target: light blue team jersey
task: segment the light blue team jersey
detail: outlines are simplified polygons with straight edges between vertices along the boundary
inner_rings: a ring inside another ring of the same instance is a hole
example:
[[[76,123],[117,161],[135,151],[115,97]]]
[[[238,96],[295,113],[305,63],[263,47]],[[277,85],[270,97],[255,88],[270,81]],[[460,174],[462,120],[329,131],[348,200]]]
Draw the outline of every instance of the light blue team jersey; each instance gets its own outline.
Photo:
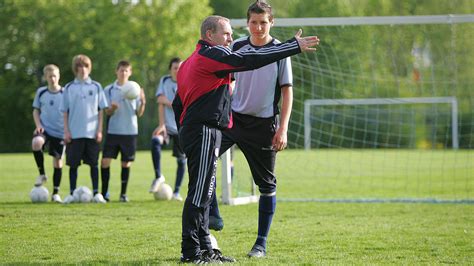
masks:
[[[117,82],[110,84],[104,89],[105,96],[107,100],[108,106],[110,107],[112,102],[116,102],[119,106],[111,116],[107,120],[107,134],[126,135],[138,135],[138,124],[136,111],[141,104],[140,96],[133,100],[126,99],[123,95],[122,88]]]
[[[68,112],[68,120],[69,128],[72,138],[73,139],[84,138],[95,139],[97,131],[99,119],[99,111],[108,107],[101,84],[88,78],[86,81],[80,81],[76,79],[66,85],[63,94],[63,104],[61,110],[63,112]]]
[[[278,103],[280,99],[281,91],[281,87],[288,85],[292,86],[293,80],[291,62],[290,56],[281,60],[263,67],[254,70],[234,73],[234,77],[236,81],[232,97],[232,110],[239,113],[250,115],[257,117],[265,118],[272,117],[279,113],[278,107]],[[249,37],[242,37],[235,41],[231,46],[233,51],[259,48],[250,43]],[[266,47],[273,46],[281,42],[274,39],[269,43],[261,47]]]
[[[63,114],[60,109],[63,101],[63,88],[56,92],[49,91],[47,86],[44,86],[37,89],[35,97],[32,106],[40,111],[40,120],[43,127],[46,133],[51,136],[58,138],[63,139],[64,129],[64,123]]]
[[[177,82],[172,79],[170,75],[164,75],[160,80],[156,93],[156,97],[163,95],[172,103],[176,95],[177,87]],[[168,106],[164,106],[165,114],[165,124],[168,134],[175,135],[179,134],[176,125],[175,116],[172,108]]]

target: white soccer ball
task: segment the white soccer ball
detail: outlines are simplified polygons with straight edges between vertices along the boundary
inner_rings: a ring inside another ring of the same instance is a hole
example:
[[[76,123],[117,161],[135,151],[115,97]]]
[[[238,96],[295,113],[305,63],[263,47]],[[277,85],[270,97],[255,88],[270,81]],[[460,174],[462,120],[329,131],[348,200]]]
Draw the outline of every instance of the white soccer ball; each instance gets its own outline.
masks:
[[[38,186],[40,187],[35,187],[31,190],[30,194],[30,198],[33,203],[40,203],[47,202],[49,197],[49,192],[47,188],[43,186]]]
[[[88,203],[92,201],[93,196],[92,192],[89,188],[85,186],[83,186],[76,188],[73,193],[74,201],[74,202],[81,203]]]
[[[216,239],[212,234],[209,234],[210,241],[211,243],[212,249],[215,249],[220,250]]]
[[[158,192],[154,192],[154,198],[157,200],[171,200],[173,192],[171,186],[165,183],[162,183],[159,187],[157,191]]]
[[[122,87],[123,97],[129,100],[135,100],[140,94],[141,89],[140,85],[136,82],[132,81],[127,81]]]

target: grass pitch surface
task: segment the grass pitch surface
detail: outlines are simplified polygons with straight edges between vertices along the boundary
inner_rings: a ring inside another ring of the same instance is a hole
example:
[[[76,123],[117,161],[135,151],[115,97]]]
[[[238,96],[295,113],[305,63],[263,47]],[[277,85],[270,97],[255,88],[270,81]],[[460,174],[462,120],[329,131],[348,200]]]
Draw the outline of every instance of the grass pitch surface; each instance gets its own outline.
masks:
[[[474,204],[380,203],[345,203],[289,202],[278,202],[268,242],[268,256],[260,261],[245,258],[256,237],[258,204],[239,206],[219,206],[226,225],[222,232],[214,233],[224,254],[235,257],[239,264],[262,265],[291,264],[474,264]],[[57,264],[174,264],[179,263],[182,203],[174,201],[155,201],[147,191],[153,177],[150,152],[139,152],[132,168],[128,193],[131,203],[118,203],[120,185],[118,160],[112,163],[111,202],[107,204],[31,204],[28,196],[37,174],[32,154],[0,154],[0,264],[52,263]],[[278,197],[288,199],[378,197],[437,197],[443,199],[472,198],[472,180],[468,178],[469,162],[461,161],[472,159],[472,153],[465,156],[454,155],[451,159],[444,153],[445,168],[454,167],[453,177],[465,182],[461,185],[445,176],[448,170],[438,177],[422,173],[416,176],[418,188],[412,186],[407,175],[404,182],[397,183],[394,172],[386,176],[368,175],[367,179],[361,174],[365,166],[375,170],[367,160],[355,165],[352,171],[330,168],[339,163],[350,163],[347,151],[337,153],[290,151],[279,154],[277,159]],[[176,162],[166,150],[163,156],[163,171],[168,183],[173,186]],[[91,186],[88,166],[80,166],[78,185]],[[64,198],[69,190],[68,167],[64,167],[60,194]],[[236,153],[236,176],[245,178],[246,173]],[[51,160],[47,157],[48,190],[52,191]],[[366,160],[382,157],[364,150]],[[347,171],[354,175],[335,175],[336,171]],[[412,166],[405,166],[401,172],[404,176]],[[187,180],[186,176],[181,194],[185,195]],[[428,189],[421,185],[431,183],[432,187]],[[436,153],[427,155],[436,158]],[[393,180],[394,185],[384,179]],[[421,156],[416,154],[404,156]]]

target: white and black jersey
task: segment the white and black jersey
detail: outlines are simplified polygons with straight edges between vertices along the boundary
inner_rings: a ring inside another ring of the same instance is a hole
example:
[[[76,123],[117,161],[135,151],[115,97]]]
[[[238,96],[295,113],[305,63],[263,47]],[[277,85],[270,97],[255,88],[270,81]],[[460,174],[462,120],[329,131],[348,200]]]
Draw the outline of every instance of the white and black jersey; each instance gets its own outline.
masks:
[[[272,117],[279,113],[278,104],[281,94],[281,88],[285,86],[292,86],[293,80],[291,61],[290,57],[288,57],[260,68],[248,71],[235,73],[234,77],[236,81],[233,93],[232,110],[235,112],[262,118]],[[231,46],[233,51],[240,51],[253,50],[275,46],[281,42],[276,39],[272,39],[272,41],[263,46],[255,46],[251,44],[250,37],[244,37],[235,41]]]

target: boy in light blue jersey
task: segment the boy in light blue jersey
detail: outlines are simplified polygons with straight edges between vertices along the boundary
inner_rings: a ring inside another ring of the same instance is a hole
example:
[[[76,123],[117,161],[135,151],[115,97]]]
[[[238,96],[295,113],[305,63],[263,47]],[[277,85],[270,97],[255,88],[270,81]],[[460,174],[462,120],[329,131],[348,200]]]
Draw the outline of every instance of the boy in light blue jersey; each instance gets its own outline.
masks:
[[[49,153],[53,158],[53,188],[52,201],[60,203],[62,202],[60,195],[58,194],[62,175],[62,156],[64,152],[63,129],[63,116],[60,110],[63,99],[63,88],[59,85],[60,73],[59,69],[56,65],[50,64],[43,68],[44,77],[49,85],[38,88],[33,103],[33,117],[35,125],[34,136],[32,140],[32,148],[36,164],[39,171],[39,175],[36,180],[35,186],[41,186],[46,182],[47,178],[44,167],[44,159],[43,150],[47,144],[49,148]]]
[[[90,172],[94,196],[93,201],[97,203],[107,203],[99,192],[98,159],[100,146],[99,145],[102,140],[102,132],[103,114],[102,110],[108,107],[101,84],[93,80],[89,77],[92,67],[91,59],[85,55],[76,55],[73,59],[72,68],[75,75],[75,79],[66,85],[64,91],[63,105],[61,110],[64,114],[64,139],[67,144],[66,163],[70,168],[70,195],[65,199],[65,203],[69,203],[74,202],[72,194],[76,187],[77,182],[78,168],[82,161],[90,166]]]
[[[120,61],[117,66],[116,71],[117,80],[113,83],[107,86],[104,91],[109,107],[105,111],[108,117],[107,122],[107,133],[104,145],[101,166],[102,193],[106,201],[109,201],[109,196],[108,189],[110,177],[110,168],[111,160],[117,158],[119,152],[121,152],[121,190],[119,200],[121,202],[129,202],[126,192],[130,173],[130,167],[135,158],[138,130],[138,117],[143,115],[146,101],[143,89],[140,94],[136,99],[130,100],[124,97],[122,90],[122,86],[127,82],[132,74],[132,67],[128,61]]]
[[[164,178],[161,173],[161,146],[167,144],[171,138],[173,142],[173,156],[176,157],[177,163],[176,179],[172,199],[182,201],[182,198],[179,193],[186,168],[186,157],[179,145],[178,131],[177,128],[174,113],[171,105],[176,93],[177,88],[176,77],[181,62],[180,58],[175,57],[170,60],[169,67],[170,74],[162,77],[156,92],[157,101],[159,105],[158,113],[159,117],[159,125],[154,131],[152,137],[151,151],[155,174],[155,178],[153,181],[149,191],[151,193],[157,191],[160,183],[164,182]]]

